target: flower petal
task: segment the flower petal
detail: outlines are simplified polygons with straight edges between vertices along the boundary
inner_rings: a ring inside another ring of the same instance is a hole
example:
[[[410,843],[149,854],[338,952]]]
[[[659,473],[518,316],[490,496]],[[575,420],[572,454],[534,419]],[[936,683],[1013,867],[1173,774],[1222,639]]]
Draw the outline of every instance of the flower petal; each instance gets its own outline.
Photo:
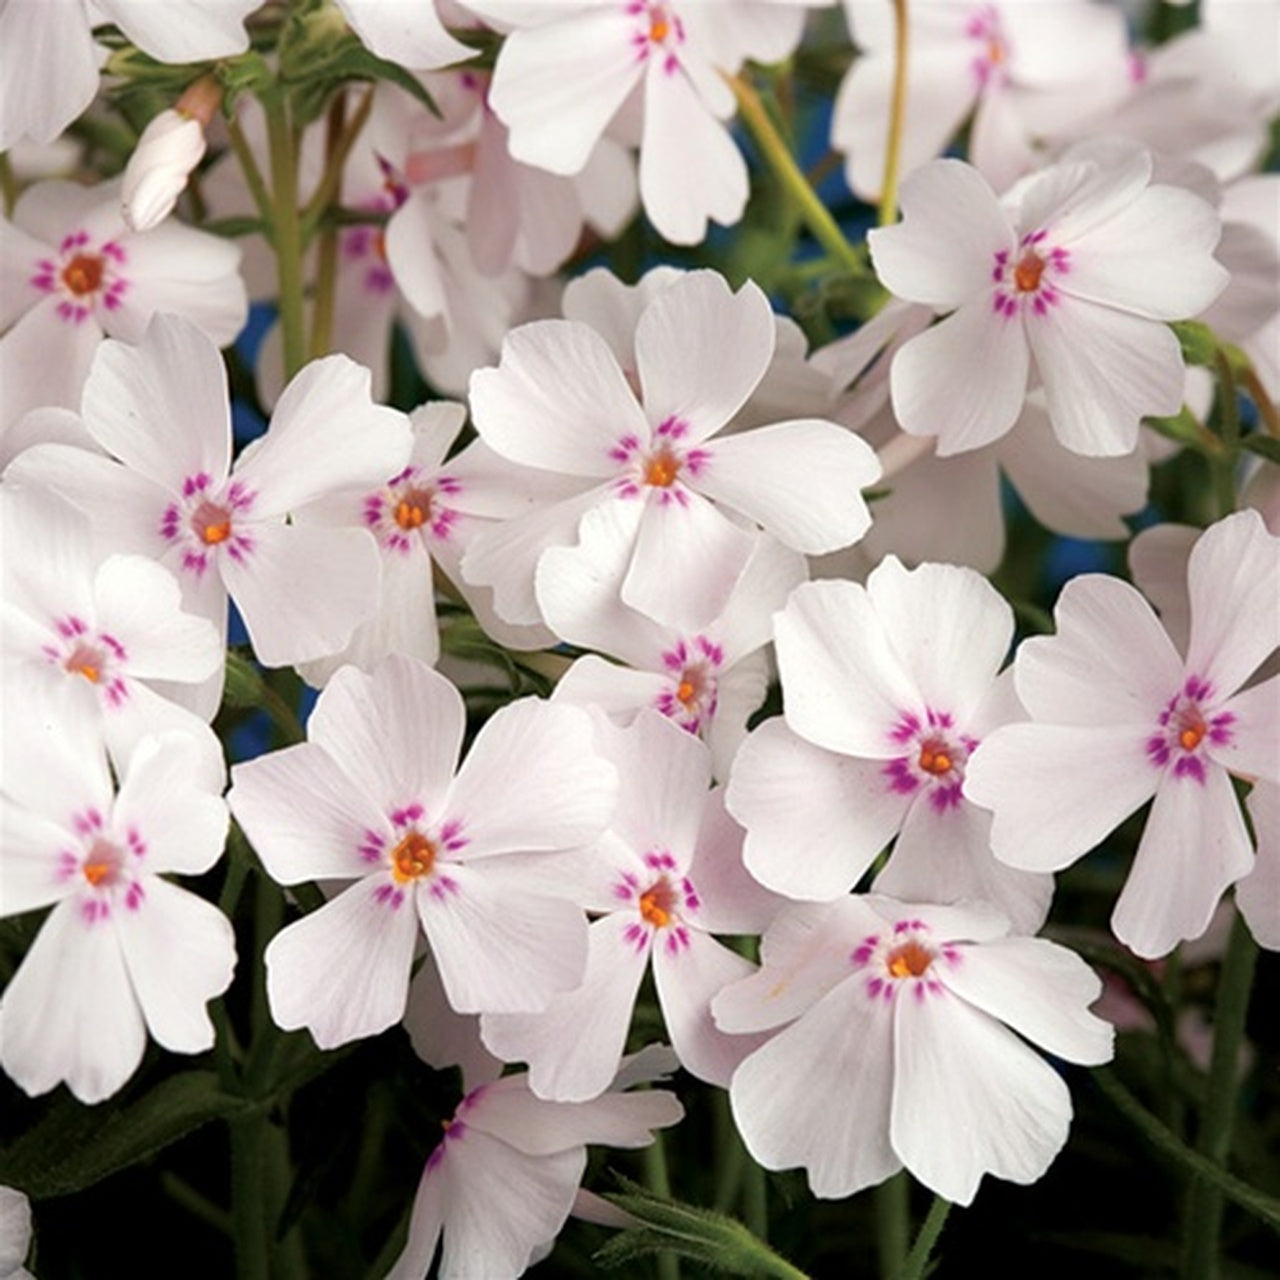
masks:
[[[143,894],[139,905],[116,912],[116,926],[132,985],[152,1038],[172,1052],[197,1053],[213,1046],[215,1034],[205,1003],[224,992],[231,982],[236,960],[234,930],[225,916],[206,901],[155,876],[142,880]]]
[[[308,1029],[320,1048],[327,1049],[380,1032],[400,1021],[405,1011],[413,953],[419,930],[410,895],[396,893],[388,876],[374,873],[359,881],[320,908],[280,931],[266,947],[267,993],[273,1018],[284,1030]]]
[[[1070,1093],[1057,1073],[1008,1029],[946,990],[931,994],[920,987],[923,998],[903,996],[894,1002],[894,1082],[891,1129],[893,1147],[915,1178],[944,1198],[962,1206],[970,1204],[985,1173],[1024,1185],[1040,1178],[1066,1141],[1071,1115]]]

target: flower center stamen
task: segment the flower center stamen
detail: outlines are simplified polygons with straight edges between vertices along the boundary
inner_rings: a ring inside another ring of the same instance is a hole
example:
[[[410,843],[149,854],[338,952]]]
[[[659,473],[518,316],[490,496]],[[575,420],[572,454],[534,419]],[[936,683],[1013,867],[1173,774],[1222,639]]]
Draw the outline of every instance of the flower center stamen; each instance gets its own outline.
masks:
[[[97,684],[101,678],[104,662],[103,654],[91,645],[79,643],[63,663],[63,669],[69,673],[81,675],[92,684]]]
[[[944,744],[936,740],[927,740],[922,744],[918,759],[918,764],[921,769],[930,774],[940,776],[949,772],[953,767],[953,761]]]
[[[206,545],[217,545],[225,541],[231,536],[232,528],[231,513],[224,507],[211,501],[205,500],[198,504],[191,517],[191,526],[197,537]]]
[[[107,840],[95,840],[81,869],[85,880],[94,888],[113,882],[120,871],[122,859],[119,850]]]
[[[893,949],[886,958],[886,965],[891,976],[897,979],[922,976],[929,968],[935,957],[933,952],[916,940],[912,939]]]
[[[100,288],[106,267],[101,255],[77,254],[62,270],[62,281],[75,296],[83,296],[94,293]]]
[[[1033,250],[1027,249],[1019,260],[1014,269],[1014,283],[1020,292],[1033,292],[1038,289],[1046,264],[1044,259]]]
[[[664,877],[642,894],[639,900],[639,911],[644,920],[656,928],[666,927],[671,921],[675,903],[675,894]]]
[[[396,524],[405,531],[420,528],[432,518],[432,493],[427,490],[414,489],[406,492],[399,500],[396,506],[394,516]]]
[[[675,482],[681,467],[681,462],[669,449],[662,449],[650,456],[645,466],[644,477],[645,483],[656,488],[668,488]]]
[[[429,875],[433,869],[437,852],[435,845],[419,832],[413,831],[406,835],[392,850],[393,874],[396,881],[401,884]]]

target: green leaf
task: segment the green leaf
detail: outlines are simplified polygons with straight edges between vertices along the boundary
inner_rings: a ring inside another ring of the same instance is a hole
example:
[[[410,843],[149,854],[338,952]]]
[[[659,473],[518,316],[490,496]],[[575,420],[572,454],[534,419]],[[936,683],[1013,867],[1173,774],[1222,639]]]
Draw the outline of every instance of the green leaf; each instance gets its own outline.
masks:
[[[1260,433],[1252,433],[1241,437],[1240,443],[1243,448],[1258,455],[1272,463],[1280,465],[1280,440],[1272,436]]]
[[[35,1199],[75,1193],[115,1173],[143,1161],[212,1120],[230,1117],[247,1109],[253,1104],[222,1092],[215,1072],[191,1070],[167,1079],[128,1106],[85,1106],[66,1093],[57,1098],[44,1117],[0,1154],[0,1184],[16,1186]]]
[[[605,1197],[637,1220],[637,1226],[622,1231],[594,1254],[594,1260],[603,1267],[616,1267],[646,1255],[667,1252],[693,1259],[720,1273],[749,1277],[776,1277],[780,1280],[805,1280],[804,1274],[758,1239],[742,1223],[727,1215],[661,1198],[630,1180],[618,1177],[625,1190]]]
[[[1204,445],[1204,432],[1191,410],[1185,404],[1176,416],[1164,418],[1150,417],[1144,418],[1144,423],[1160,434],[1181,444],[1203,449]]]

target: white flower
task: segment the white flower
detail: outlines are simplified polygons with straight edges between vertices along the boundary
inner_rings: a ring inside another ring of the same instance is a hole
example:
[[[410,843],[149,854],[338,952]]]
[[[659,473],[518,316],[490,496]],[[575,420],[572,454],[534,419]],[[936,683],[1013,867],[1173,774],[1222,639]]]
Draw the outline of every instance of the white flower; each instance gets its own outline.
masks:
[[[235,961],[234,935],[228,919],[205,901],[161,878],[161,873],[199,874],[208,870],[222,853],[229,817],[217,790],[201,780],[197,745],[184,733],[168,733],[147,739],[135,749],[116,792],[96,726],[73,716],[51,725],[41,716],[5,724],[4,794],[1,798],[4,873],[0,914],[9,915],[56,903],[0,1002],[0,1064],[29,1095],[40,1095],[64,1080],[82,1102],[98,1102],[119,1090],[141,1061],[148,1034],[172,1052],[195,1053],[212,1047],[215,1034],[204,1004],[229,986]]]
[[[38,142],[50,142],[88,106],[99,86],[98,69],[105,51],[93,41],[92,26],[104,21],[116,23],[127,38],[160,62],[181,64],[236,55],[249,47],[243,20],[262,0],[145,0],[0,0],[0,152],[25,135]]]
[[[915,0],[911,7],[908,52],[908,93],[899,162],[903,174],[942,153],[965,120],[973,113],[969,149],[972,162],[998,188],[1020,176],[1031,157],[1033,137],[1078,112],[1080,96],[1101,78],[1123,75],[1128,60],[1124,16],[1117,10],[1081,0],[1003,0]],[[851,32],[860,52],[841,85],[833,108],[832,144],[847,155],[846,171],[851,188],[864,199],[877,198],[883,180],[895,61],[895,26],[891,7],[877,0],[844,0]]]
[[[561,174],[577,174],[633,90],[641,99],[640,192],[647,215],[663,236],[676,243],[695,244],[703,239],[708,219],[726,225],[739,221],[749,192],[746,163],[723,123],[734,113],[734,99],[719,70],[734,71],[762,34],[771,56],[782,57],[787,43],[799,38],[801,15],[796,5],[752,3],[710,4],[638,0],[634,3],[553,2],[537,6],[503,0],[472,0],[468,8],[510,30],[498,54],[491,93],[492,108],[509,129],[511,154],[519,160]]]
[[[286,885],[313,879],[356,881],[325,906],[282,930],[267,948],[268,992],[274,1018],[287,1030],[306,1026],[323,1048],[381,1031],[402,1018],[420,920],[451,1003],[458,1012],[537,1009],[580,980],[586,954],[586,921],[580,907],[538,885],[545,855],[576,848],[599,837],[612,811],[618,785],[614,769],[594,754],[586,712],[527,699],[506,706],[486,722],[454,778],[465,722],[463,699],[447,680],[416,660],[393,655],[370,676],[347,666],[329,681],[308,723],[309,742],[235,766],[229,803],[273,878]]]
[[[741,861],[741,832],[724,812],[721,796],[710,791],[710,757],[705,746],[653,711],[644,711],[627,730],[599,723],[596,740],[622,780],[618,810],[609,830],[578,875],[576,900],[600,916],[592,922],[586,971],[580,986],[555,996],[544,1011],[527,1014],[484,1014],[480,1032],[487,1048],[504,1059],[530,1063],[530,1087],[537,1096],[575,1102],[594,1097],[607,1087],[622,1056],[640,984],[652,960],[654,983],[667,1030],[681,1063],[696,1077],[723,1086],[754,1041],[724,1034],[711,1022],[710,1001],[722,987],[752,971],[750,963],[710,935],[758,933],[780,904],[751,880]]]
[[[354,627],[374,610],[378,595],[379,555],[368,531],[287,523],[289,512],[348,488],[362,493],[404,467],[412,441],[405,416],[370,402],[369,373],[340,354],[310,363],[289,384],[276,407],[269,429],[231,465],[231,427],[224,365],[218,351],[198,329],[174,316],[159,315],[137,348],[113,341],[104,342],[86,385],[82,416],[91,436],[120,461],[59,445],[36,446],[13,463],[8,474],[47,484],[89,512],[106,546],[156,557],[180,579],[187,607],[224,627],[228,592],[239,608],[259,660],[275,667],[325,656],[346,644]],[[217,684],[204,692],[216,707]]]
[[[630,533],[615,509],[603,508],[584,516],[584,551],[550,547],[540,559],[536,577],[537,601],[550,627],[559,639],[621,661],[625,667],[590,653],[577,659],[556,685],[554,700],[602,708],[619,724],[629,724],[643,707],[653,707],[711,746],[715,776],[723,780],[746,731],[746,721],[765,699],[770,674],[764,649],[771,639],[771,615],[806,576],[804,559],[764,534],[758,535],[756,545],[724,608],[705,628],[692,633],[664,627],[625,605],[619,595],[626,563],[620,549]]]
[[[475,57],[476,50],[458,41],[449,33],[441,19],[436,0],[334,0],[362,42],[376,55],[412,70],[426,71]]]
[[[683,1117],[683,1109],[673,1094],[659,1089],[623,1093],[630,1085],[652,1081],[675,1064],[655,1045],[626,1061],[608,1092],[590,1101],[571,1103],[542,1101],[530,1092],[526,1074],[510,1075],[472,1089],[444,1127],[443,1139],[428,1160],[415,1198],[407,1245],[386,1280],[419,1280],[427,1275],[442,1235],[443,1243],[439,1274],[443,1279],[518,1276],[552,1243],[572,1210],[586,1164],[588,1143],[630,1148],[649,1146],[653,1130],[673,1125]]]
[[[1015,685],[1032,722],[997,728],[970,759],[964,794],[994,812],[991,837],[995,855],[1010,866],[1046,871],[1072,864],[1150,798],[1154,802],[1129,875],[1111,918],[1115,935],[1139,955],[1153,959],[1203,932],[1223,891],[1251,869],[1255,858],[1229,775],[1280,784],[1280,676],[1242,688],[1280,641],[1278,614],[1269,604],[1280,598],[1280,544],[1251,509],[1217,522],[1198,539],[1189,559],[1190,636],[1184,660],[1139,592],[1120,580],[1095,573],[1075,578],[1064,588],[1055,611],[1058,634],[1024,641],[1015,660]]]
[[[1012,610],[983,578],[965,567],[927,564],[909,571],[890,556],[870,576],[866,587],[839,581],[814,582],[797,588],[774,622],[785,717],[768,721],[753,731],[736,756],[728,789],[728,809],[747,829],[745,864],[763,885],[794,898],[821,900],[848,893],[895,835],[894,853],[875,881],[876,890],[919,901],[985,900],[997,904],[1021,932],[1032,932],[1044,921],[1052,891],[1051,877],[1009,873],[991,854],[989,817],[965,798],[962,789],[971,754],[996,727],[1021,716],[1008,676],[997,676],[1013,634]]]
[[[30,1204],[26,1196],[16,1189],[0,1186],[0,1280],[34,1280],[23,1264],[29,1251],[32,1232]]]
[[[497,610],[517,623],[539,620],[532,582],[537,559],[548,546],[573,543],[582,516],[593,507],[613,506],[630,531],[621,599],[661,623],[682,628],[702,628],[723,610],[753,548],[752,526],[760,526],[797,552],[816,554],[855,542],[871,521],[859,491],[880,474],[872,451],[849,431],[823,420],[802,419],[731,434],[722,431],[765,375],[777,333],[764,293],[749,282],[735,295],[714,271],[692,272],[651,298],[636,327],[635,344],[639,399],[606,340],[589,327],[569,320],[536,321],[507,335],[499,369],[479,370],[472,378],[471,403],[478,432],[497,453],[535,472],[557,474],[571,485],[564,499],[474,538],[463,560],[463,574],[471,582],[494,586]]]
[[[729,1088],[734,1117],[751,1154],[769,1170],[803,1166],[815,1196],[838,1199],[886,1179],[904,1165],[917,1180],[952,1203],[968,1205],[985,1173],[1025,1185],[1041,1177],[1066,1140],[1071,1116],[1070,1094],[1059,1074],[1027,1045],[1026,1040],[1069,1062],[1098,1065],[1112,1058],[1112,1027],[1087,1011],[1103,985],[1075,954],[1044,939],[1007,936],[1007,921],[988,908],[915,906],[880,897],[852,897],[821,906],[794,906],[782,912],[764,937],[760,972],[722,992],[712,1004],[718,1025],[734,1032],[780,1031],[739,1066]]]
[[[247,312],[246,289],[239,273],[240,249],[224,239],[170,222],[141,233],[128,230],[122,217],[119,181],[90,187],[67,181],[47,181],[28,188],[18,200],[11,221],[0,219],[0,377],[5,389],[0,431],[29,409],[50,405],[78,410],[89,366],[104,335],[137,344],[155,312],[171,312],[193,321],[216,345],[230,344],[243,326]]]
[[[1171,415],[1182,403],[1184,371],[1177,340],[1164,322],[1194,316],[1219,294],[1228,277],[1210,255],[1221,230],[1214,208],[1187,190],[1149,183],[1152,162],[1148,153],[1128,149],[1105,160],[1084,156],[1065,160],[1018,184],[1001,202],[977,171],[957,160],[936,160],[916,170],[902,185],[903,222],[869,233],[873,261],[882,281],[896,295],[951,315],[898,350],[890,370],[894,411],[905,431],[938,436],[939,456],[979,447],[1005,435],[1022,411],[1031,374],[1043,384],[1050,422],[1063,445],[1081,454],[1111,456],[1133,451],[1142,415]]]
[[[224,652],[218,631],[209,621],[181,612],[179,583],[164,568],[142,556],[112,556],[104,561],[93,555],[88,522],[80,511],[45,491],[4,486],[0,491],[0,525],[5,553],[0,563],[0,634],[3,638],[5,709],[9,716],[31,714],[30,699],[65,699],[66,714],[87,714],[100,722],[113,765],[123,772],[133,750],[146,735],[178,729],[197,739],[209,787],[219,791],[226,780],[221,744],[205,722],[166,696],[168,682],[190,685],[206,680],[222,667]]]

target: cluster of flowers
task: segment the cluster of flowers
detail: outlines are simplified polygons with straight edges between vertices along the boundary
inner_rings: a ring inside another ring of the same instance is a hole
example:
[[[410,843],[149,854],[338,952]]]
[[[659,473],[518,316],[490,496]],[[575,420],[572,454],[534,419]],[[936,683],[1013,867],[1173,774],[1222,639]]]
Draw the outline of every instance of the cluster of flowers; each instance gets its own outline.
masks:
[[[64,1083],[86,1104],[119,1091],[152,1040],[178,1054],[214,1045],[207,1004],[233,981],[235,934],[217,907],[165,877],[207,872],[222,855],[232,815],[279,886],[323,882],[327,902],[283,927],[264,952],[272,1018],[329,1049],[405,1022],[426,1063],[462,1069],[468,1092],[424,1171],[397,1276],[424,1275],[443,1235],[443,1274],[517,1274],[547,1248],[576,1204],[588,1143],[641,1146],[683,1114],[671,1092],[627,1089],[683,1069],[728,1093],[746,1147],[766,1169],[804,1168],[815,1196],[844,1197],[906,1168],[941,1197],[967,1205],[984,1175],[1034,1182],[1066,1142],[1072,1102],[1052,1058],[1094,1066],[1111,1058],[1113,1028],[1090,1011],[1102,983],[1076,954],[1043,937],[1054,878],[1152,800],[1112,930],[1138,957],[1157,958],[1203,933],[1228,888],[1261,944],[1280,948],[1280,639],[1280,504],[1273,466],[1206,532],[1159,526],[1134,541],[1130,566],[1147,594],[1105,573],[1074,578],[1060,594],[1054,635],[1014,642],[1014,611],[984,577],[1003,554],[1002,471],[1047,528],[1076,536],[1121,538],[1164,444],[1141,425],[1204,398],[1168,322],[1200,318],[1242,348],[1271,396],[1280,391],[1276,179],[1251,174],[1280,83],[1230,4],[1203,2],[1203,26],[1156,51],[1130,49],[1119,10],[1086,1],[914,4],[898,223],[869,233],[870,262],[892,302],[848,338],[813,353],[755,284],[660,267],[629,286],[601,268],[554,288],[585,227],[610,238],[642,211],[669,242],[692,245],[744,215],[749,171],[728,125],[743,64],[789,56],[819,0],[337,3],[306,14],[418,74],[440,112],[387,83],[344,105],[366,115],[333,190],[369,218],[338,235],[330,354],[291,369],[287,334],[270,339],[257,374],[271,424],[235,457],[223,345],[242,330],[249,297],[275,293],[253,254],[168,216],[204,146],[207,92],[149,131],[121,183],[35,182],[0,223],[4,696],[2,913],[54,907],[0,1001],[0,1066],[32,1096]],[[55,139],[99,87],[91,8],[160,62],[224,60],[244,50],[256,0],[60,5],[3,0],[0,49],[45,47],[44,23],[60,23],[56,65],[6,64],[0,145]],[[293,667],[320,693],[303,742],[231,766],[210,724],[222,701],[230,599],[263,668]],[[838,94],[832,132],[855,194],[879,198],[896,65],[890,5],[846,0],[857,56]],[[555,650],[555,694],[510,702],[485,721],[463,758],[468,709],[439,663],[438,586],[510,650]],[[406,414],[385,406],[388,342],[399,319],[440,399]],[[672,1049],[626,1050],[648,963]],[[204,183],[210,209],[248,208],[242,170],[220,160]],[[328,154],[319,128],[300,147],[300,199],[323,189]],[[502,37],[492,70],[467,69],[477,22]],[[237,128],[248,165],[266,129],[246,98]],[[969,161],[936,158],[970,120]],[[783,712],[754,725],[776,671]],[[720,938],[760,937],[759,964]]]

